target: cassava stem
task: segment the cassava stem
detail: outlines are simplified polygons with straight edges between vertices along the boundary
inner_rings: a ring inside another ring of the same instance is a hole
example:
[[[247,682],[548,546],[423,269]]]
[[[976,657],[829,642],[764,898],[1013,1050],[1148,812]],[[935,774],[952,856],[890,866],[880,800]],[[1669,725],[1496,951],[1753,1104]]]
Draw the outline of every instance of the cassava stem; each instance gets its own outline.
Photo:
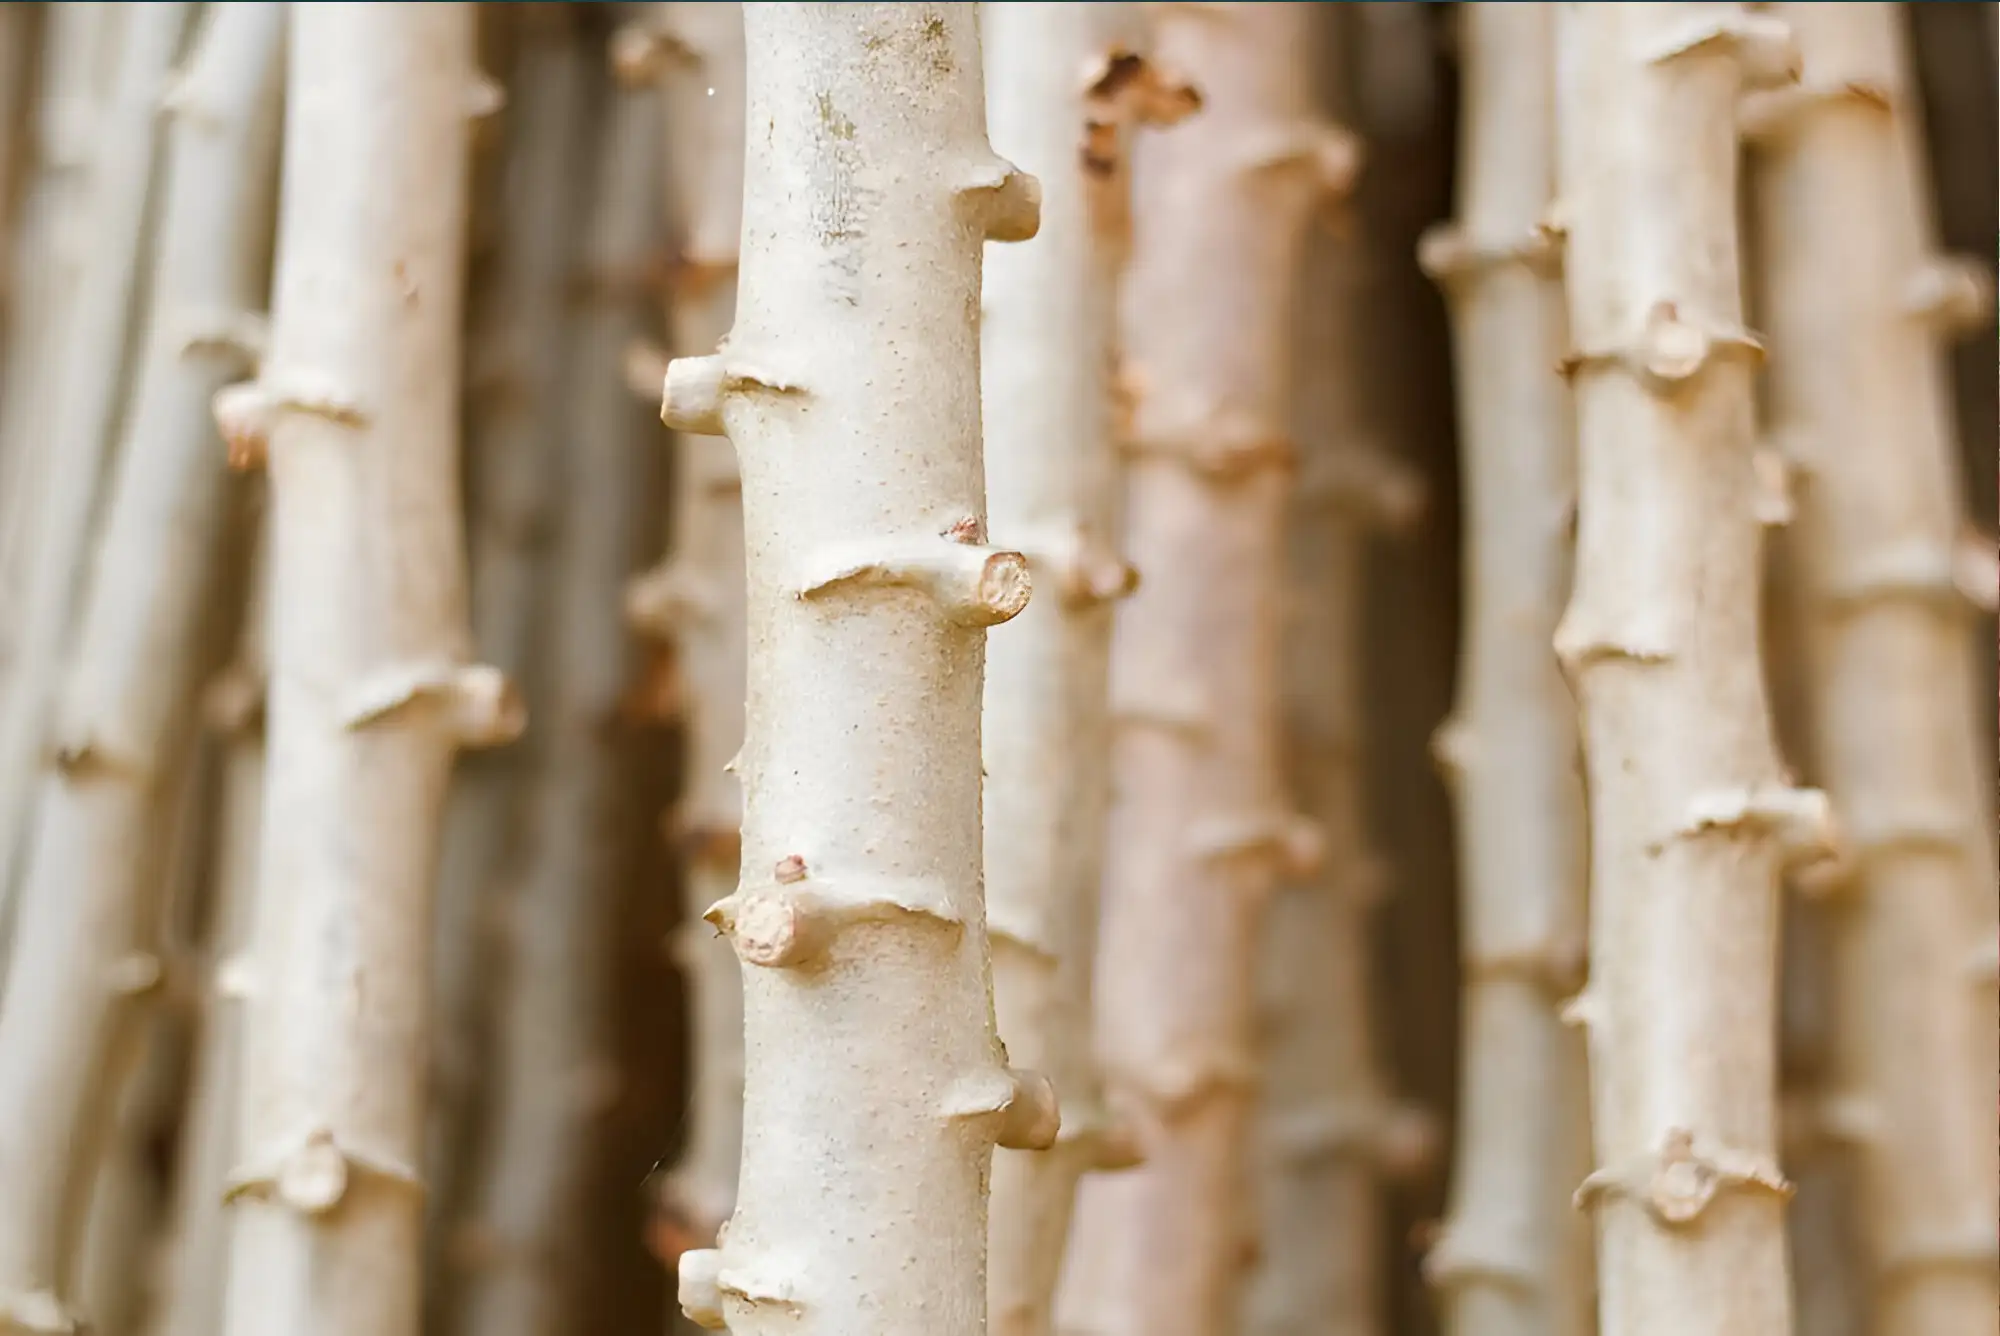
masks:
[[[979,417],[978,308],[982,242],[1034,235],[1038,188],[986,145],[976,9],[950,4],[745,5],[747,120],[742,260],[735,326],[716,355],[671,364],[662,416],[677,430],[729,436],[741,462],[749,606],[741,885],[708,912],[743,961],[746,1058],[743,1157],[736,1206],[718,1248],[682,1254],[680,1301],[696,1322],[740,1333],[972,1336],[985,1328],[986,1177],[992,1145],[1049,1145],[1058,1120],[1047,1079],[1006,1068],[993,1030],[981,870],[979,717],[985,628],[1019,613],[1029,593],[1026,559],[986,545]]]

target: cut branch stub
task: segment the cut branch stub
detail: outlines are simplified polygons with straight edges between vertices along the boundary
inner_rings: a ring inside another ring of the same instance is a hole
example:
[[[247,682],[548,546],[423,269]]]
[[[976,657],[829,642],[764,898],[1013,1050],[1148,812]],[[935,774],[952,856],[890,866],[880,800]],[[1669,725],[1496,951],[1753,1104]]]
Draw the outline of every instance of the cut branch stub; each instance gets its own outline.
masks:
[[[959,1082],[947,1096],[943,1112],[950,1119],[995,1119],[994,1144],[1005,1149],[1045,1151],[1055,1144],[1062,1124],[1055,1088],[1046,1075],[1026,1070],[993,1070]]]
[[[968,207],[987,240],[998,242],[1018,242],[1030,240],[1039,232],[1042,191],[1038,179],[996,157],[983,162],[956,191],[958,199]]]
[[[801,968],[821,961],[841,931],[856,924],[892,922],[909,918],[924,919],[956,930],[962,925],[943,887],[927,880],[873,878],[846,884],[809,876],[804,860],[793,854],[777,864],[770,884],[738,891],[712,905],[703,917],[729,936],[739,958],[747,964],[774,969]]]
[[[830,550],[816,554],[815,571],[802,579],[797,597],[807,601],[824,598],[844,588],[906,587],[924,590],[948,619],[963,626],[988,627],[1009,621],[1026,607],[1032,590],[1029,562],[1022,554],[956,536],[957,526],[936,538],[919,538],[882,549]]]
[[[1657,302],[1650,310],[1640,334],[1627,347],[1571,352],[1558,363],[1558,372],[1568,378],[1597,367],[1615,366],[1625,368],[1658,394],[1672,394],[1693,383],[1705,368],[1730,357],[1747,359],[1753,366],[1762,362],[1765,348],[1753,334],[1743,329],[1706,329],[1682,318],[1675,302]]]
[[[1587,1177],[1576,1192],[1576,1205],[1585,1210],[1606,1196],[1625,1196],[1639,1201],[1660,1223],[1669,1226],[1691,1225],[1721,1193],[1736,1191],[1766,1192],[1787,1200],[1793,1189],[1770,1156],[1724,1146],[1697,1146],[1694,1134],[1685,1128],[1669,1128],[1656,1155],[1625,1167],[1600,1170]]]
[[[470,748],[494,747],[515,740],[526,726],[526,710],[519,692],[496,667],[473,665],[416,665],[385,672],[358,686],[341,715],[345,728],[363,729],[423,700],[443,706],[450,734],[458,745]]]

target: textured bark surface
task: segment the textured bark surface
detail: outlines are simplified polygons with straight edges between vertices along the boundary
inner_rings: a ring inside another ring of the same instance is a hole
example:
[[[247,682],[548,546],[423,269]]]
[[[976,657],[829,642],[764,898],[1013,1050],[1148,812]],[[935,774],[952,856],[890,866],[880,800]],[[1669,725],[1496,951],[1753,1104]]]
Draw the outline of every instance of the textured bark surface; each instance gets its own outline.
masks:
[[[684,433],[675,441],[675,505],[669,529],[674,554],[629,589],[630,611],[642,632],[672,639],[685,698],[684,787],[672,824],[683,862],[684,918],[672,945],[688,984],[694,1061],[687,1136],[679,1161],[663,1185],[664,1211],[693,1244],[710,1246],[735,1201],[742,1135],[743,1023],[741,980],[736,956],[702,916],[734,889],[740,860],[741,794],[730,764],[744,743],[745,601],[742,495],[735,450],[722,436]],[[734,309],[743,190],[744,54],[741,6],[734,3],[670,3],[657,6],[651,37],[668,52],[664,75],[670,225],[678,260],[668,309],[673,352],[701,356],[726,336]]]
[[[574,1329],[577,1254],[587,1224],[588,1147],[616,1086],[609,1055],[608,976],[599,962],[617,927],[612,920],[622,803],[613,726],[627,674],[627,630],[615,592],[629,576],[644,530],[645,493],[633,475],[656,428],[622,381],[623,350],[642,331],[644,293],[631,282],[648,257],[657,215],[659,109],[649,100],[628,93],[615,100],[601,127],[586,232],[571,290],[589,294],[567,322],[564,392],[566,438],[560,460],[544,657],[534,704],[541,736],[526,816],[536,835],[503,908],[502,988],[497,999],[491,1101],[493,1122],[470,1221],[482,1270],[470,1281],[464,1329],[482,1336],[551,1336]]]
[[[1567,1011],[1588,1033],[1596,1167],[1577,1197],[1595,1216],[1603,1336],[1757,1336],[1790,1328],[1782,1179],[1775,1156],[1777,882],[1785,856],[1823,846],[1829,826],[1824,795],[1792,788],[1777,759],[1757,651],[1762,494],[1753,453],[1752,372],[1758,346],[1742,326],[1736,214],[1737,106],[1743,90],[1795,78],[1797,53],[1782,23],[1732,4],[1608,5],[1564,3],[1557,10],[1558,212],[1569,228],[1565,259],[1579,451],[1579,520],[1573,597],[1554,640],[1579,702],[1591,815],[1590,983]]]
[[[976,8],[938,3],[745,6],[748,124],[742,272],[735,325],[718,354],[671,364],[663,416],[677,430],[728,434],[742,466],[749,601],[742,884],[708,912],[744,961],[745,1117],[739,1197],[719,1248],[681,1256],[680,1301],[695,1321],[741,1333],[979,1333],[985,1326],[986,1188],[992,1145],[1048,1145],[1058,1120],[1047,1080],[1007,1070],[993,1030],[981,869],[979,710],[985,628],[1019,612],[1029,591],[1026,559],[986,546],[978,396],[978,310],[982,241],[1034,234],[1037,187],[986,146]]]
[[[277,137],[282,6],[247,3],[214,12],[172,97],[173,125],[144,349],[82,614],[75,661],[55,727],[55,765],[41,786],[16,938],[18,954],[0,998],[0,1182],[0,1311],[30,1331],[61,1323],[69,1269],[109,1115],[132,1051],[141,999],[159,979],[160,812],[166,779],[182,755],[198,691],[206,604],[215,597],[227,548],[230,483],[208,408],[212,394],[255,360],[266,277]]]
[[[1942,335],[1986,329],[1991,268],[1937,258],[1903,18],[1892,4],[1785,4],[1775,9],[1798,37],[1806,81],[1748,104],[1745,122],[1756,138],[1752,187],[1760,256],[1759,313],[1771,338],[1770,437],[1799,477],[1790,567],[1800,617],[1817,773],[1843,816],[1842,862],[1811,884],[1827,896],[1834,968],[1831,1080],[1809,1122],[1852,1149],[1858,1169],[1860,1227],[1876,1332],[1915,1336],[2000,1332],[2000,1249],[1992,1207],[2000,1186],[1993,1122],[1996,1105],[1996,895],[1990,770],[1982,763],[1972,629],[1975,606],[1996,598],[1992,542],[1966,536]]]
[[[1077,1183],[1087,1169],[1116,1167],[1130,1153],[1104,1109],[1091,1033],[1091,980],[1108,801],[1111,730],[1108,694],[1112,601],[1132,590],[1135,574],[1117,555],[1121,477],[1113,432],[1116,285],[1129,242],[1127,145],[1134,123],[1168,121],[1193,108],[1194,98],[1170,85],[1131,45],[1140,24],[1131,5],[986,5],[983,30],[990,134],[999,150],[1034,173],[1043,186],[1042,227],[1033,245],[996,251],[988,259],[983,294],[983,389],[991,524],[997,539],[1028,554],[1040,596],[989,648],[984,713],[986,871],[998,1026],[1011,1060],[1049,1075],[1062,1103],[1062,1132],[1051,1151],[999,1151],[995,1158],[990,1230],[989,1319],[991,1331],[1017,1336],[1048,1332]]]
[[[1553,366],[1566,349],[1558,238],[1545,227],[1555,176],[1553,9],[1545,4],[1470,6],[1460,12],[1461,110],[1459,221],[1428,234],[1420,256],[1453,310],[1466,508],[1466,627],[1455,712],[1434,738],[1434,751],[1455,792],[1462,858],[1460,939],[1464,973],[1460,1113],[1453,1163],[1453,1193],[1442,1236],[1426,1258],[1426,1277],[1441,1296],[1446,1329],[1458,1336],[1584,1336],[1593,1329],[1588,1227],[1570,1197],[1589,1169],[1587,1088],[1582,1037],[1561,1023],[1559,1005],[1584,983],[1587,853],[1574,704],[1551,645],[1570,587],[1576,476],[1569,393]]]
[[[563,316],[585,156],[590,64],[600,54],[584,43],[566,6],[523,6],[508,94],[503,174],[497,193],[504,211],[487,306],[475,315],[468,358],[470,616],[478,654],[533,696],[538,687],[531,670],[547,609],[547,558],[555,504],[554,478],[564,437],[561,385]],[[494,991],[494,932],[503,900],[534,837],[524,809],[530,773],[541,757],[538,735],[515,746],[458,758],[448,799],[438,876],[430,1101],[425,1162],[436,1319],[451,1301],[455,1222],[465,1209],[480,1138]]]
[[[147,248],[145,235],[160,132],[158,113],[192,5],[162,2],[119,16],[115,91],[95,115],[81,115],[54,135],[64,161],[89,160],[88,204],[84,210],[56,209],[58,225],[76,226],[87,241],[88,265],[79,257],[73,293],[63,294],[63,275],[57,274],[57,305],[67,303],[55,365],[36,368],[35,374],[53,376],[53,396],[23,442],[48,454],[24,561],[4,698],[0,700],[0,885],[12,881],[33,827],[33,796],[44,777],[55,693],[77,618],[78,590],[124,398],[127,340]],[[79,35],[73,55],[81,64],[102,51],[101,31]]]
[[[482,101],[473,63],[473,11],[470,6],[324,4],[292,10],[284,177],[270,351],[258,380],[218,399],[231,442],[252,455],[268,433],[271,563],[269,758],[248,1004],[240,1153],[229,1187],[243,1214],[234,1222],[225,1331],[411,1334],[419,1318],[426,1021],[433,880],[445,785],[456,746],[504,739],[519,728],[519,712],[496,671],[464,665],[469,646],[457,477],[459,341],[467,198],[469,115]]]
[[[1357,155],[1349,137],[1314,120],[1307,7],[1244,4],[1162,8],[1153,51],[1161,63],[1188,77],[1203,97],[1200,115],[1137,148],[1133,195],[1134,253],[1121,303],[1130,393],[1128,550],[1143,583],[1120,611],[1113,667],[1115,801],[1110,832],[1095,1007],[1110,1100],[1135,1129],[1146,1163],[1124,1175],[1086,1179],[1060,1312],[1064,1330],[1123,1336],[1236,1330],[1252,1237],[1247,1141],[1256,1079],[1255,996],[1267,899],[1279,878],[1315,862],[1320,836],[1289,807],[1280,766],[1280,636],[1291,404],[1290,348],[1301,245],[1314,205],[1350,180]]]

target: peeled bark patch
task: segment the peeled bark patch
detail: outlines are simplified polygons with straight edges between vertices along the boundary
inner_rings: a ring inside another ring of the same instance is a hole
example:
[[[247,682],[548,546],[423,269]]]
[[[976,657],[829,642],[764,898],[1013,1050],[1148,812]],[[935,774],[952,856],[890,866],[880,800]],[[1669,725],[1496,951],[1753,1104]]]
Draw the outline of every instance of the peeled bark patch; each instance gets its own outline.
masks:
[[[711,910],[744,961],[745,1065],[743,1158],[735,1209],[718,1247],[682,1255],[681,1304],[696,1322],[744,1333],[972,1333],[983,1329],[987,1167],[994,1143],[1047,1142],[1054,1121],[1046,1081],[1006,1071],[991,1025],[981,861],[979,713],[985,627],[1017,611],[1016,553],[985,546],[977,345],[981,247],[988,236],[1032,232],[1029,181],[986,145],[975,14],[970,5],[746,5],[748,143],[737,320],[717,355],[670,367],[665,418],[677,429],[727,433],[740,458],[748,596],[746,734],[737,770],[744,792],[741,884]]]

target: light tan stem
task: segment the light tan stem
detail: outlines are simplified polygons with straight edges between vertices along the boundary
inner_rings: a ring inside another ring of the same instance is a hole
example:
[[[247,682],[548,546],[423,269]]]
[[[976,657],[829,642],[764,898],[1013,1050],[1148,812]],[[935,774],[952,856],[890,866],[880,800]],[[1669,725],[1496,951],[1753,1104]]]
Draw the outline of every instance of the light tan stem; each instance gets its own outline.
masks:
[[[45,777],[54,701],[77,620],[79,591],[123,401],[128,330],[134,315],[134,293],[146,268],[145,233],[159,139],[159,110],[193,5],[164,3],[135,8],[122,18],[116,89],[91,131],[88,263],[82,266],[64,332],[47,440],[50,468],[39,502],[4,701],[0,701],[0,879],[14,869],[34,829],[34,795]]]
[[[1121,475],[1113,437],[1115,286],[1129,243],[1127,143],[1137,122],[1173,119],[1195,100],[1170,88],[1130,42],[1139,26],[1131,5],[986,5],[984,34],[990,131],[999,149],[1034,172],[1044,189],[1042,227],[1033,245],[996,251],[987,261],[983,297],[983,386],[991,517],[997,538],[1027,553],[1040,594],[1031,607],[989,647],[984,716],[986,874],[998,1027],[1011,1059],[1049,1075],[1061,1100],[1064,1121],[1057,1145],[1048,1152],[1002,1151],[996,1154],[990,1227],[989,1324],[996,1334],[1032,1336],[1048,1333],[1077,1181],[1086,1170],[1111,1167],[1128,1154],[1104,1107],[1091,1036],[1091,978],[1108,800],[1111,731],[1108,695],[1112,601],[1133,589],[1134,575],[1117,553]]]
[[[532,666],[547,597],[545,572],[555,504],[554,478],[565,437],[559,384],[568,265],[574,247],[591,62],[596,54],[582,41],[569,8],[525,9],[509,89],[500,199],[504,211],[485,319],[475,317],[468,380],[470,616],[478,655],[533,692]],[[492,927],[530,835],[523,821],[526,787],[538,740],[530,737],[519,746],[459,758],[448,797],[439,870],[433,984],[432,1084],[425,1159],[434,1279],[450,1301],[453,1229],[470,1189],[470,1136],[477,1122],[485,1072],[482,1043],[494,1007]]]
[[[1558,213],[1569,229],[1565,258],[1581,496],[1573,597],[1554,638],[1580,706],[1591,818],[1590,983],[1567,1013],[1588,1032],[1596,1167],[1577,1195],[1595,1218],[1603,1336],[1761,1336],[1790,1329],[1782,1179],[1775,1156],[1777,880],[1784,860],[1822,846],[1830,826],[1823,795],[1792,788],[1777,759],[1759,663],[1760,497],[1753,447],[1751,370],[1758,345],[1743,327],[1736,220],[1737,104],[1744,88],[1782,84],[1796,73],[1796,51],[1782,24],[1733,4],[1605,5],[1564,2],[1557,10]]]
[[[144,351],[83,612],[75,662],[55,728],[55,764],[40,793],[17,936],[18,955],[0,999],[0,1223],[0,1313],[33,1311],[50,1299],[62,1299],[111,1097],[130,1054],[139,1000],[157,980],[159,868],[153,857],[162,787],[184,748],[198,688],[206,605],[214,597],[228,550],[230,482],[207,406],[214,392],[255,360],[272,212],[283,6],[258,3],[214,11],[173,94],[174,123]]]
[[[735,954],[701,917],[733,889],[740,862],[741,794],[730,765],[744,741],[745,582],[741,483],[734,449],[725,437],[685,433],[676,438],[672,557],[631,586],[627,600],[636,625],[647,634],[672,639],[687,701],[684,761],[685,786],[672,822],[684,861],[684,918],[672,946],[689,983],[693,1054],[693,1086],[683,1153],[662,1188],[668,1217],[698,1246],[709,1246],[734,1205],[742,1140],[743,1024],[741,979]],[[678,256],[669,308],[673,351],[686,355],[706,353],[727,334],[734,307],[743,192],[744,54],[740,4],[707,2],[658,4],[651,36],[670,52],[664,74],[670,226]]]
[[[239,1006],[253,932],[263,781],[264,615],[267,607],[261,550],[256,557],[259,577],[251,589],[234,662],[210,684],[204,705],[208,725],[227,738],[213,879],[208,988],[200,1010],[200,1024],[175,1173],[175,1193],[168,1226],[169,1256],[162,1293],[148,1329],[157,1336],[212,1336],[222,1328],[231,1215],[224,1202],[225,1182],[236,1156],[243,1027]]]
[[[452,755],[459,746],[504,740],[520,728],[519,711],[496,671],[470,666],[457,474],[460,321],[468,188],[469,114],[480,106],[470,7],[442,4],[340,4],[301,6],[292,10],[284,177],[270,355],[257,382],[242,395],[246,428],[268,428],[271,494],[271,611],[269,757],[247,1023],[241,1149],[230,1190],[243,1211],[234,1228],[226,1332],[410,1336],[418,1324],[429,947],[440,816]]]
[[[1903,14],[1891,4],[1784,4],[1774,10],[1796,33],[1806,66],[1803,85],[1747,103],[1744,124],[1755,134],[1752,182],[1760,260],[1760,314],[1771,336],[1770,434],[1799,476],[1791,569],[1801,614],[1818,775],[1839,807],[1845,830],[1842,865],[1817,884],[1832,895],[1835,997],[1832,1097],[1846,1113],[1838,1121],[1857,1158],[1861,1235],[1874,1292],[1872,1331],[1897,1336],[1971,1336],[2000,1332],[2000,1245],[1993,1216],[2000,1170],[1992,1124],[1996,1105],[1996,893],[1991,768],[1982,760],[1970,638],[1977,603],[1990,608],[1996,595],[1992,542],[1965,534],[1957,449],[1941,353],[1943,336],[1974,326],[1990,334],[1991,265],[1955,265],[1937,257]]]
[[[1246,1303],[1247,1329],[1270,1336],[1377,1336],[1388,1328],[1380,1221],[1384,1180],[1414,1170],[1432,1153],[1435,1134],[1426,1115],[1390,1100],[1376,1052],[1370,968],[1373,906],[1387,878],[1369,838],[1362,763],[1368,713],[1361,672],[1364,581],[1372,539],[1410,526],[1423,504],[1422,480],[1368,439],[1360,419],[1360,395],[1371,366],[1361,323],[1365,258],[1353,240],[1318,229],[1308,238],[1297,318],[1293,415],[1299,438],[1299,480],[1290,497],[1284,678],[1285,770],[1301,807],[1323,831],[1321,866],[1310,875],[1281,884],[1268,913],[1258,996],[1262,1062],[1256,1132],[1259,1247]],[[1331,112],[1349,90],[1343,78],[1326,76],[1343,63],[1341,16],[1322,9],[1318,33],[1321,102]]]
[[[1587,853],[1574,704],[1550,644],[1570,589],[1576,470],[1569,393],[1552,367],[1566,349],[1559,245],[1545,221],[1555,187],[1553,6],[1535,3],[1469,7],[1460,13],[1459,44],[1463,83],[1459,222],[1427,235],[1420,257],[1452,308],[1466,493],[1466,633],[1455,714],[1436,734],[1434,752],[1457,800],[1462,877],[1461,944],[1463,967],[1461,1098],[1451,1202],[1443,1234],[1425,1262],[1427,1279],[1442,1294],[1446,1329],[1458,1336],[1585,1336],[1593,1325],[1587,1223],[1569,1199],[1589,1168],[1587,1091],[1582,1038],[1560,1021],[1559,1005],[1584,983]]]
[[[12,255],[23,177],[21,163],[31,139],[26,130],[38,35],[44,26],[31,5],[0,7],[0,256]],[[18,275],[10,273],[0,277],[0,301],[9,301]],[[7,445],[0,439],[0,451]]]
[[[526,817],[535,834],[504,912],[502,967],[506,985],[497,999],[491,1130],[470,1221],[488,1263],[467,1297],[465,1330],[483,1336],[553,1336],[573,1330],[574,1240],[587,1223],[586,1174],[592,1135],[614,1093],[602,948],[616,930],[611,915],[618,875],[619,770],[612,728],[627,674],[626,627],[616,593],[628,577],[642,537],[645,495],[633,472],[655,427],[624,387],[623,351],[642,330],[643,293],[630,282],[655,240],[659,114],[653,102],[627,92],[615,99],[602,126],[577,290],[594,294],[567,322],[565,387],[567,443],[562,455],[541,693],[534,702],[543,724]]]
[[[694,1320],[740,1333],[970,1336],[984,1329],[987,1172],[992,1145],[1049,1145],[1057,1125],[1047,1080],[1007,1069],[993,1029],[981,868],[979,712],[985,626],[1018,613],[1028,593],[1024,558],[985,547],[978,391],[978,306],[983,239],[1033,235],[1036,183],[993,155],[985,139],[976,9],[950,4],[746,5],[748,123],[742,269],[736,325],[715,358],[673,363],[664,417],[677,430],[727,431],[742,464],[749,608],[742,885],[709,912],[745,962],[746,1072],[743,1157],[737,1204],[718,1248],[681,1256],[680,1301]]]
[[[1113,659],[1116,781],[1098,962],[1097,1017],[1110,1099],[1137,1130],[1145,1164],[1125,1175],[1086,1179],[1075,1228],[1080,1239],[1060,1310],[1065,1330],[1126,1336],[1235,1331],[1252,1241],[1248,1144],[1256,1074],[1255,996],[1268,898],[1277,881],[1316,862],[1318,834],[1290,809],[1280,765],[1280,647],[1294,299],[1302,244],[1314,206],[1347,184],[1357,161],[1352,138],[1314,119],[1307,8],[1259,3],[1162,7],[1153,52],[1201,91],[1201,114],[1138,147],[1133,192],[1134,254],[1123,296],[1122,323],[1135,407],[1126,445],[1130,455],[1128,546],[1143,583],[1120,611]]]

